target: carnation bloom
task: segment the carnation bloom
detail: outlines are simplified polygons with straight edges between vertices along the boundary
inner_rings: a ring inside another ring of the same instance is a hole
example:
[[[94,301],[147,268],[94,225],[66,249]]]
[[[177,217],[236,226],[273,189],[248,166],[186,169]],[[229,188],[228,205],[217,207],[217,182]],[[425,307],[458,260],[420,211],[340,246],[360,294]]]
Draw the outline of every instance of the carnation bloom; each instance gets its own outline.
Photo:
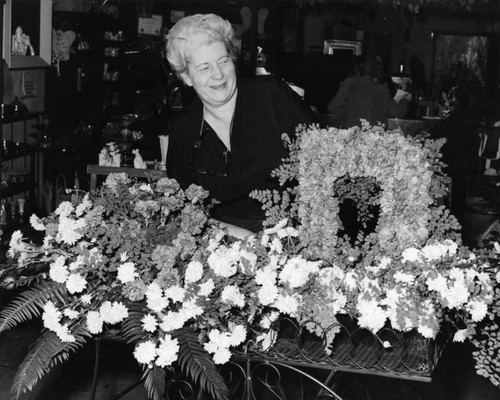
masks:
[[[143,317],[141,321],[143,330],[151,333],[155,331],[157,326],[158,326],[158,322],[156,319],[156,317],[150,314],[148,314]]]
[[[156,346],[154,342],[150,340],[146,340],[148,341],[142,342],[137,344],[134,350],[133,354],[137,361],[141,364],[149,364],[155,360],[156,356]]]
[[[242,294],[237,286],[233,285],[230,285],[223,288],[221,295],[221,299],[222,301],[231,305],[234,305],[240,308],[243,308],[245,304],[245,298],[243,294]]]
[[[34,229],[38,231],[43,231],[45,230],[45,226],[43,225],[42,221],[36,214],[32,214],[30,218],[30,223],[33,228]]]
[[[180,348],[177,339],[172,339],[171,335],[166,335],[164,338],[160,339],[160,343],[156,351],[158,356],[155,363],[159,367],[163,368],[170,365],[177,360],[178,356],[177,355]]]
[[[110,301],[106,301],[102,303],[102,304],[99,310],[102,320],[107,323],[114,324],[118,323],[122,321],[128,317],[128,310],[124,304],[120,302],[115,302],[111,303]]]
[[[122,283],[126,283],[133,282],[138,275],[138,274],[135,270],[135,266],[133,262],[125,262],[118,267],[117,279]]]
[[[65,283],[69,277],[69,273],[68,268],[65,264],[65,260],[66,260],[64,256],[59,256],[54,262],[50,264],[49,277],[54,281],[60,283]]]
[[[85,288],[87,284],[86,280],[79,274],[70,274],[66,282],[66,287],[69,293],[73,294],[82,292]]]
[[[86,322],[89,332],[93,334],[98,334],[102,332],[103,326],[103,321],[98,311],[89,311],[87,314]]]
[[[185,273],[185,282],[188,283],[195,283],[199,281],[202,277],[203,275],[203,265],[201,262],[197,261],[192,261],[187,265]]]

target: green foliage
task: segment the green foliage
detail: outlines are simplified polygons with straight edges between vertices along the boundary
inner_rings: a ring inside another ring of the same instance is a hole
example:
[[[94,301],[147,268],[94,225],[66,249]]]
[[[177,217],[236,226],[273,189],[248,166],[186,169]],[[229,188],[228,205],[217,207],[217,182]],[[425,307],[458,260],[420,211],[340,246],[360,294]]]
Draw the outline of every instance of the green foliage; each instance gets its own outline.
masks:
[[[183,328],[173,333],[172,336],[178,339],[180,347],[178,361],[179,365],[183,372],[189,376],[201,386],[202,390],[208,392],[211,396],[217,400],[225,400],[229,399],[229,392],[225,382],[219,373],[212,359],[204,349],[200,343],[198,338],[198,334],[193,330],[187,328]]]
[[[36,287],[30,288],[18,295],[16,299],[12,302],[0,312],[0,332],[8,330],[21,323],[41,315],[41,310],[48,300],[58,301],[62,304],[67,304],[67,295],[65,286],[52,281],[40,281]]]
[[[41,335],[30,348],[28,353],[19,367],[17,372],[14,378],[14,382],[11,390],[16,400],[20,399],[22,394],[32,389],[43,376],[51,370],[51,368],[68,360],[70,353],[74,352],[83,346],[90,335],[84,327],[84,323],[80,322],[75,327],[73,333],[76,340],[70,343],[61,341],[54,332],[48,330],[44,330]]]
[[[166,378],[167,374],[166,369],[157,367],[147,368],[143,375],[144,383],[149,399],[154,400],[160,400],[164,399],[164,396],[166,384]]]

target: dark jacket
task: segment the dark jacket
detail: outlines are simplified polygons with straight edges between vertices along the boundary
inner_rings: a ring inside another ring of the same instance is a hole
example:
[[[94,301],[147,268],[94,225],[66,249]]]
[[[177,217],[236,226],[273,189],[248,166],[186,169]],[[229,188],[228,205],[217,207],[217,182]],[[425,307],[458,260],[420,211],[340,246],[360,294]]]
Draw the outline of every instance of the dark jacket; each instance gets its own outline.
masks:
[[[360,126],[360,119],[366,119],[373,126],[379,122],[384,123],[387,127],[388,119],[393,117],[400,118],[404,116],[408,111],[409,107],[409,102],[404,98],[398,103],[391,97],[389,89],[384,85],[375,81],[370,76],[362,76],[360,77],[349,77],[342,82],[336,94],[327,106],[329,113],[335,115],[336,126],[340,128],[348,128],[354,126]]]
[[[210,197],[217,200],[221,203],[214,208],[212,217],[255,231],[259,229],[264,218],[261,203],[248,197],[249,193],[255,189],[272,189],[278,187],[277,180],[271,177],[271,172],[281,164],[283,158],[288,157],[288,151],[283,142],[281,134],[285,132],[293,136],[297,125],[301,123],[309,124],[312,120],[311,111],[302,100],[287,84],[269,76],[261,76],[253,78],[238,78],[238,91],[231,135],[231,149],[227,157],[227,169],[223,153],[226,148],[208,124],[203,121],[203,104],[198,98],[170,121],[168,131],[170,137],[167,159],[167,172],[169,176],[176,179],[184,189],[192,183],[198,184],[210,192]],[[194,147],[202,132],[203,138],[195,158],[196,170],[209,170],[218,174],[214,175],[203,174],[192,170],[194,154]],[[226,172],[228,176],[219,176]]]

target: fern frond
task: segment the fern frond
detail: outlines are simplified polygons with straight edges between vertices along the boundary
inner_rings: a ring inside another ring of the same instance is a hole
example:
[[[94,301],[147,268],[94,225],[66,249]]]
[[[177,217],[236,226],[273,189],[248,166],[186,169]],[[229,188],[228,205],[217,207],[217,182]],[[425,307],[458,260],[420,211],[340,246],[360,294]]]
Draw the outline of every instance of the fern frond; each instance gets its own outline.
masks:
[[[23,394],[32,389],[43,376],[56,364],[64,362],[69,358],[70,352],[74,352],[86,342],[86,337],[91,336],[84,327],[84,322],[80,321],[79,326],[71,332],[75,337],[75,342],[62,342],[53,331],[44,330],[38,339],[32,345],[22,363],[21,363],[15,376],[11,392],[16,400],[20,399]]]
[[[41,315],[41,310],[48,300],[58,301],[62,304],[66,304],[66,290],[65,286],[59,283],[51,281],[40,281],[37,286],[26,290],[21,293],[4,309],[0,313],[0,332],[8,330],[21,323]]]
[[[120,335],[129,343],[136,343],[144,338],[144,330],[142,326],[142,318],[149,313],[149,309],[143,304],[138,303],[134,303],[129,306],[129,314],[127,318],[122,322],[120,331]]]
[[[158,367],[154,366],[156,367],[146,369],[143,375],[144,385],[148,395],[148,399],[155,400],[163,400],[166,386],[166,369]]]
[[[178,339],[180,348],[178,359],[179,366],[184,373],[192,378],[194,382],[200,385],[201,389],[209,393],[214,398],[218,400],[229,400],[229,391],[224,380],[218,371],[212,359],[199,342],[197,333],[187,328],[176,330],[171,336]]]

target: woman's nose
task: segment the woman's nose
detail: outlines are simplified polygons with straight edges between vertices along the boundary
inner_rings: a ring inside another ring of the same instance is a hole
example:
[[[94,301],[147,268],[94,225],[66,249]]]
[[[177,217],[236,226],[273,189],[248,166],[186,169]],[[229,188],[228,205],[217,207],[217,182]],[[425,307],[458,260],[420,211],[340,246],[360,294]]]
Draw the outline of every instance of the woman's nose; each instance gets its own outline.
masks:
[[[212,77],[215,79],[221,79],[223,76],[223,70],[220,66],[216,66],[213,70]]]

